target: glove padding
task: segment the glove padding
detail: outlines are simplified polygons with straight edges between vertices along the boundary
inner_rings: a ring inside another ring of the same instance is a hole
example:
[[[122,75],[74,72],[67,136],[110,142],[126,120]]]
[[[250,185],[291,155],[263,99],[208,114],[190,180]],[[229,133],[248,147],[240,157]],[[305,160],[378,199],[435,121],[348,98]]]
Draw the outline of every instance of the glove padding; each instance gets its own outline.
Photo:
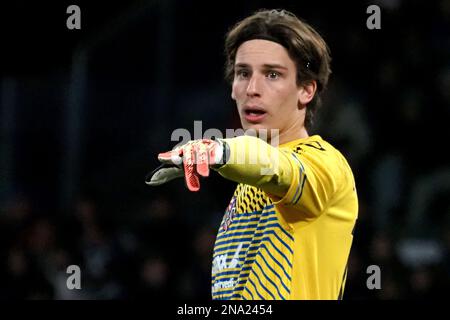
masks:
[[[146,176],[146,182],[148,185],[157,186],[179,177],[185,176],[185,181],[187,186],[190,191],[198,191],[200,188],[200,176],[209,177],[210,166],[221,164],[223,157],[223,142],[219,140],[202,139],[190,141],[184,145],[178,147],[171,151],[158,154],[158,160],[163,164]]]

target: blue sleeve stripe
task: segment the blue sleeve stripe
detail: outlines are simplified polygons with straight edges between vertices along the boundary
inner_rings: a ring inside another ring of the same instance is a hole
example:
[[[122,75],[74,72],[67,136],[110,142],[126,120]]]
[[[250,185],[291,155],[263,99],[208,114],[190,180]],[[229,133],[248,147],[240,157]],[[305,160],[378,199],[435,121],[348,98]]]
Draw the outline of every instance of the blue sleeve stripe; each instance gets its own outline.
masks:
[[[233,249],[237,249],[239,245],[231,245],[233,246],[228,246],[221,248],[215,249],[214,252],[213,258],[224,251],[225,251]],[[246,248],[248,247],[250,243],[249,243],[242,245],[242,249]],[[235,239],[236,242],[242,241],[242,239]]]
[[[258,291],[255,285],[251,279],[249,279],[250,284],[252,285],[256,293],[259,297],[261,300],[265,300],[263,296],[261,296],[261,295]]]
[[[254,296],[253,295],[246,286],[244,289],[247,293],[248,291],[248,293],[251,297],[253,301],[254,300]]]
[[[225,240],[219,241],[215,243],[215,246],[219,246],[223,245],[230,244],[237,242],[239,243],[242,242],[249,242],[253,239],[250,237],[246,237],[248,238],[244,238],[228,239],[226,238]],[[237,246],[236,247],[237,249]]]
[[[213,293],[213,298],[218,298],[220,296],[221,299],[225,299],[227,298],[223,296],[230,295],[232,295],[234,292],[234,290],[227,290],[225,291],[217,292]]]
[[[262,274],[273,286],[276,289],[279,296],[282,300],[286,300],[280,292],[278,287],[266,274],[259,263],[257,262],[259,261],[255,261],[256,264],[260,270]],[[275,296],[270,292],[268,293],[274,298],[272,299],[276,300]],[[259,281],[259,278],[258,279]]]
[[[271,260],[273,261],[279,266],[281,270],[283,270],[285,276],[286,276],[289,281],[291,281],[291,277],[290,276],[286,271],[285,269],[277,259],[271,254],[269,250],[265,244],[264,243],[261,247],[265,249],[267,252]]]
[[[276,218],[278,217],[274,216],[263,220],[261,220],[258,218],[252,218],[251,220],[247,221],[243,221],[239,220],[233,221],[232,225],[226,232],[227,234],[234,230],[239,229],[243,229],[251,227],[255,227],[258,225],[258,221],[260,223],[264,223],[268,221],[274,221],[278,219]],[[255,223],[247,223],[251,221],[252,222],[257,222]]]
[[[270,230],[264,233],[265,234],[271,234],[275,235],[275,236],[280,243],[292,254],[293,254],[293,250],[282,240],[274,230]],[[288,259],[286,258],[286,260],[290,260]],[[284,230],[281,228],[280,228],[280,229]]]
[[[292,241],[294,241],[294,237],[286,230],[279,224],[278,223],[278,228]]]
[[[240,230],[238,229],[232,230],[217,237],[218,240],[229,237],[246,235],[250,235],[255,233],[255,228],[250,228],[252,229],[248,231],[236,232],[236,230]],[[257,225],[256,231],[266,228],[274,226],[276,224],[264,224],[266,225],[259,224],[255,224],[256,227]],[[275,221],[278,219],[275,217],[272,219],[268,219],[261,223],[266,223],[268,222]],[[247,227],[248,229],[248,226],[240,226],[240,229],[245,229]]]
[[[239,270],[231,271],[226,271],[217,273],[214,278],[217,281],[220,277],[220,281],[226,281],[239,275],[244,275],[249,273],[249,270],[245,272],[240,273],[241,271],[245,271],[241,269]],[[226,276],[228,277],[223,277]],[[250,269],[249,267],[248,269]]]
[[[260,285],[264,290],[265,291],[272,297],[272,300],[276,300],[275,296],[273,295],[261,281],[259,276],[258,273],[255,272],[253,273],[258,281],[258,282]]]
[[[256,235],[255,237],[251,237],[230,239],[224,238],[226,239],[216,242],[215,245],[214,256],[221,252],[228,250],[233,249],[238,247],[238,245],[234,245],[234,243],[248,242],[250,243],[244,244],[242,248],[255,247],[263,240],[259,237],[263,237],[264,235],[273,234],[284,247],[292,254],[294,254],[292,250],[278,235],[272,228],[271,230],[267,230],[262,234]],[[264,227],[274,227],[279,229],[287,236],[288,236],[291,241],[293,241],[293,237],[283,228],[278,224],[271,224]],[[233,245],[220,248],[216,248],[224,245],[228,245],[229,244],[233,244]]]
[[[298,203],[298,202],[301,198],[304,188],[304,185],[306,181],[306,174],[305,177],[302,182],[300,195],[299,195],[298,199],[296,199],[293,203],[294,205]]]
[[[246,217],[254,215],[262,212],[263,216],[267,211],[269,211],[275,207],[273,206],[275,205],[271,204],[264,207],[263,210],[259,210],[248,212],[244,212],[236,214],[240,217]]]
[[[281,284],[284,288],[289,295],[290,293],[290,289],[286,286],[281,277],[269,264],[265,258],[262,254],[260,250],[258,253],[258,254],[262,259],[264,263],[267,267],[279,280]],[[265,248],[266,250],[267,252],[267,248]],[[281,294],[280,295],[281,297]]]
[[[296,204],[299,200],[302,194],[304,183],[306,179],[306,176],[305,171],[303,165],[296,155],[292,153],[292,156],[299,165],[299,175],[300,179],[295,194],[293,198],[292,204]]]

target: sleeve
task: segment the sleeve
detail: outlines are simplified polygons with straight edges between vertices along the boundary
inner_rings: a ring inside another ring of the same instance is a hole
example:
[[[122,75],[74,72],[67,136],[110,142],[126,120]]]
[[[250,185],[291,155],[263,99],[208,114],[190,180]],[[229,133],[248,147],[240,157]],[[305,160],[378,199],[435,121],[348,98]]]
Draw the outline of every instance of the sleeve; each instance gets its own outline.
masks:
[[[282,197],[285,195],[289,188],[292,180],[292,175],[293,169],[290,161],[288,155],[258,138],[250,136],[242,136],[234,138],[221,140],[226,143],[228,150],[228,158],[225,164],[219,168],[214,169],[223,177],[236,182],[248,184],[260,188],[267,193]]]
[[[282,205],[286,207],[293,208],[310,217],[316,217],[320,215],[330,203],[340,184],[341,175],[342,170],[339,165],[339,159],[336,158],[332,150],[320,149],[308,146],[305,146],[301,152],[291,151],[285,151],[289,153],[292,166],[294,169],[292,173],[290,186],[283,197],[271,196],[275,205]]]
[[[317,216],[321,214],[335,192],[338,185],[337,178],[339,169],[335,164],[331,150],[320,149],[306,146],[300,152],[281,148],[276,148],[255,137],[243,136],[235,138],[222,140],[229,146],[229,157],[227,163],[216,170],[224,177],[234,181],[251,185],[260,188],[270,196],[276,205],[294,209],[310,216]]]

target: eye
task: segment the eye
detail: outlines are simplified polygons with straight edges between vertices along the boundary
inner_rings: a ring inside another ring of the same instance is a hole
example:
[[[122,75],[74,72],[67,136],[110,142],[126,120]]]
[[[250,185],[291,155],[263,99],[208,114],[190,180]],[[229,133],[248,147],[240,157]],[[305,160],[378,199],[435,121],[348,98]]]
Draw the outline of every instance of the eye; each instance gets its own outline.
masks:
[[[245,69],[240,69],[236,71],[236,76],[240,78],[244,78],[244,79],[249,77],[249,71]]]
[[[280,77],[280,73],[276,71],[272,71],[268,72],[266,76],[268,76],[266,77],[272,80],[275,80],[279,78]]]

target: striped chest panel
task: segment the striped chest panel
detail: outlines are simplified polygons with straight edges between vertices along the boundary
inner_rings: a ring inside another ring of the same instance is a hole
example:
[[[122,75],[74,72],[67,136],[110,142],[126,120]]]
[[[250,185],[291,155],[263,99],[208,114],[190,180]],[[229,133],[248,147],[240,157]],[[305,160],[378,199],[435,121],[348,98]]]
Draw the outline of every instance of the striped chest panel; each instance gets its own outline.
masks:
[[[293,248],[293,236],[280,225],[272,201],[260,190],[251,186],[239,184],[226,211],[217,236],[214,249],[212,275],[212,299],[288,299],[290,294]]]

